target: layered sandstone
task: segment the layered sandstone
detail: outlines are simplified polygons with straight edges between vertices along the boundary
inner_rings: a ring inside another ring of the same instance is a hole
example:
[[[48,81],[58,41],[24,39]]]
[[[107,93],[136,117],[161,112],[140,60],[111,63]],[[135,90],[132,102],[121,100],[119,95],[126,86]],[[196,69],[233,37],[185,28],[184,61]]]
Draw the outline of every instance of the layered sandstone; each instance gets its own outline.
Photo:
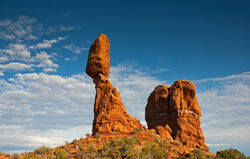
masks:
[[[197,147],[205,149],[206,148],[205,141],[202,131],[200,127],[201,123],[200,122],[201,110],[197,100],[196,94],[196,90],[195,86],[192,82],[185,80],[181,80],[175,82],[171,87],[164,85],[157,86],[154,90],[150,95],[148,99],[148,102],[146,106],[145,118],[147,122],[149,129],[159,129],[159,126],[162,126],[161,131],[157,131],[159,135],[163,134],[163,127],[169,127],[172,131],[166,130],[164,135],[170,134],[174,140],[180,141],[183,145],[187,145],[191,147]]]
[[[109,80],[108,80],[110,68],[110,61],[109,48],[110,44],[108,38],[104,34],[100,34],[99,36],[91,46],[89,53],[87,65],[86,69],[86,73],[91,77],[92,77],[95,84],[96,94],[94,106],[94,118],[92,130],[92,134],[101,133],[101,134],[126,133],[124,134],[132,133],[136,128],[141,127],[145,130],[146,128],[136,118],[129,115],[124,106],[121,100],[120,93],[114,88]]]

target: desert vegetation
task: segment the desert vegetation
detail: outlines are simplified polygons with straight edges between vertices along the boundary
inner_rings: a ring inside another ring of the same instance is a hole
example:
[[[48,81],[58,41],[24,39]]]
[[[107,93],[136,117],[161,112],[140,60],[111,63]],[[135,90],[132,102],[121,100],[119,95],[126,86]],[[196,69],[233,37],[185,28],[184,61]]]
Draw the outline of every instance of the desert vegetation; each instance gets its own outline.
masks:
[[[115,138],[109,141],[107,140],[101,147],[93,143],[89,142],[83,142],[83,139],[77,140],[76,139],[66,145],[60,147],[54,148],[47,147],[43,145],[32,152],[27,152],[20,155],[16,154],[5,156],[8,154],[2,154],[2,156],[8,157],[14,159],[73,159],[71,158],[80,159],[163,159],[167,158],[182,159],[190,158],[191,159],[250,159],[250,157],[245,156],[244,154],[239,151],[235,149],[228,149],[219,151],[215,154],[209,154],[199,148],[193,149],[190,153],[184,154],[177,153],[182,147],[174,142],[175,141],[171,142],[167,140],[158,140],[156,139],[150,142],[146,143],[135,136],[128,138]],[[101,138],[94,137],[95,139],[101,143]]]

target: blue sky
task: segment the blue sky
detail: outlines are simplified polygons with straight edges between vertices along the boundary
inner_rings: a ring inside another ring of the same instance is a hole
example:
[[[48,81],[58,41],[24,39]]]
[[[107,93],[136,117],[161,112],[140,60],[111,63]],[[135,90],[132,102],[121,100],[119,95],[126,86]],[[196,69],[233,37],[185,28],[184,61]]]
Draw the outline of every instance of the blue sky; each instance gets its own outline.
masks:
[[[212,152],[231,147],[236,148],[250,156],[250,138],[248,134],[250,130],[250,63],[250,12],[249,8],[250,2],[246,0],[238,1],[227,0],[193,1],[126,1],[122,2],[114,1],[33,1],[16,1],[0,1],[0,144],[0,151],[13,153],[33,150],[40,145],[57,146],[73,139],[83,137],[90,132],[93,116],[93,106],[95,90],[92,81],[84,72],[89,48],[100,32],[106,34],[111,42],[111,74],[110,79],[115,87],[120,91],[122,99],[129,113],[135,116],[145,124],[144,113],[147,97],[158,84],[171,84],[175,81],[184,79],[192,81],[196,84],[198,100],[203,113],[202,119],[202,127],[206,140]]]

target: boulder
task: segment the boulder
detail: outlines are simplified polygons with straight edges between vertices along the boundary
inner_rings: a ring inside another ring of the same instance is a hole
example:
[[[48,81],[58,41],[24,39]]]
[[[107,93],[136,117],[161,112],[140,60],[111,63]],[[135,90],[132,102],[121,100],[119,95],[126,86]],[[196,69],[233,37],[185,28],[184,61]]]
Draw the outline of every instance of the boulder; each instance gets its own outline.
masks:
[[[172,131],[170,127],[167,125],[164,126],[166,127],[161,126],[157,126],[155,129],[157,133],[158,134],[163,137],[165,138],[169,141],[173,141],[173,139],[171,135]]]
[[[85,70],[88,75],[94,79],[100,74],[104,75],[107,79],[109,77],[110,67],[110,44],[109,40],[106,35],[102,34],[99,34],[98,38],[93,42],[90,48],[88,57],[86,69]]]

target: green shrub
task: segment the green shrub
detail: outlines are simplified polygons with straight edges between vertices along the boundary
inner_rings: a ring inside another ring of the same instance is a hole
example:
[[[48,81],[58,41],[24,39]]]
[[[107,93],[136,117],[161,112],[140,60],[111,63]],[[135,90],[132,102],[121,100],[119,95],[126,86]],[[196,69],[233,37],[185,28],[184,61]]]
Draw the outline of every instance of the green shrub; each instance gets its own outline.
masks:
[[[160,159],[167,158],[168,156],[168,155],[164,149],[157,144],[155,143],[151,143],[147,145],[143,148],[142,148],[139,158],[142,159]]]
[[[15,152],[12,156],[12,159],[19,159],[20,158],[18,154],[16,153]]]
[[[216,157],[226,159],[247,159],[247,157],[243,154],[245,153],[242,153],[236,149],[233,149],[232,148],[224,150],[218,151],[217,150]]]
[[[96,138],[100,138],[100,133],[98,132],[96,132],[94,136]]]
[[[37,155],[37,154],[30,152],[31,153],[26,153],[24,159],[41,159],[41,156]]]
[[[134,137],[135,138],[122,138],[113,140],[105,144],[102,149],[99,150],[100,158],[114,158],[131,159],[135,159],[138,157],[138,153],[134,150],[134,145],[139,143],[139,142],[138,138]]]
[[[193,150],[191,155],[190,158],[191,159],[206,159],[205,154],[201,149],[197,149]]]
[[[91,143],[90,142],[86,148],[85,148],[83,144],[82,143],[78,143],[77,146],[77,158],[82,159],[93,159],[98,158],[98,149]]]
[[[160,146],[164,148],[168,148],[168,142],[169,144],[168,140],[165,139],[160,142]]]
[[[175,140],[173,142],[174,145],[179,146],[180,146],[180,145],[179,141]]]
[[[34,153],[40,155],[44,155],[49,153],[53,150],[49,147],[47,147],[43,145],[43,146],[40,147],[35,150]]]
[[[4,154],[4,157],[10,157],[10,154],[6,153],[8,154]]]
[[[77,139],[73,139],[72,143],[75,144],[77,144],[78,140]]]
[[[59,149],[54,151],[52,152],[54,153],[50,153],[47,157],[49,159],[70,159],[72,157],[69,152],[66,151],[61,149]]]
[[[142,127],[138,127],[133,130],[133,134],[136,134],[142,131],[144,129]]]

